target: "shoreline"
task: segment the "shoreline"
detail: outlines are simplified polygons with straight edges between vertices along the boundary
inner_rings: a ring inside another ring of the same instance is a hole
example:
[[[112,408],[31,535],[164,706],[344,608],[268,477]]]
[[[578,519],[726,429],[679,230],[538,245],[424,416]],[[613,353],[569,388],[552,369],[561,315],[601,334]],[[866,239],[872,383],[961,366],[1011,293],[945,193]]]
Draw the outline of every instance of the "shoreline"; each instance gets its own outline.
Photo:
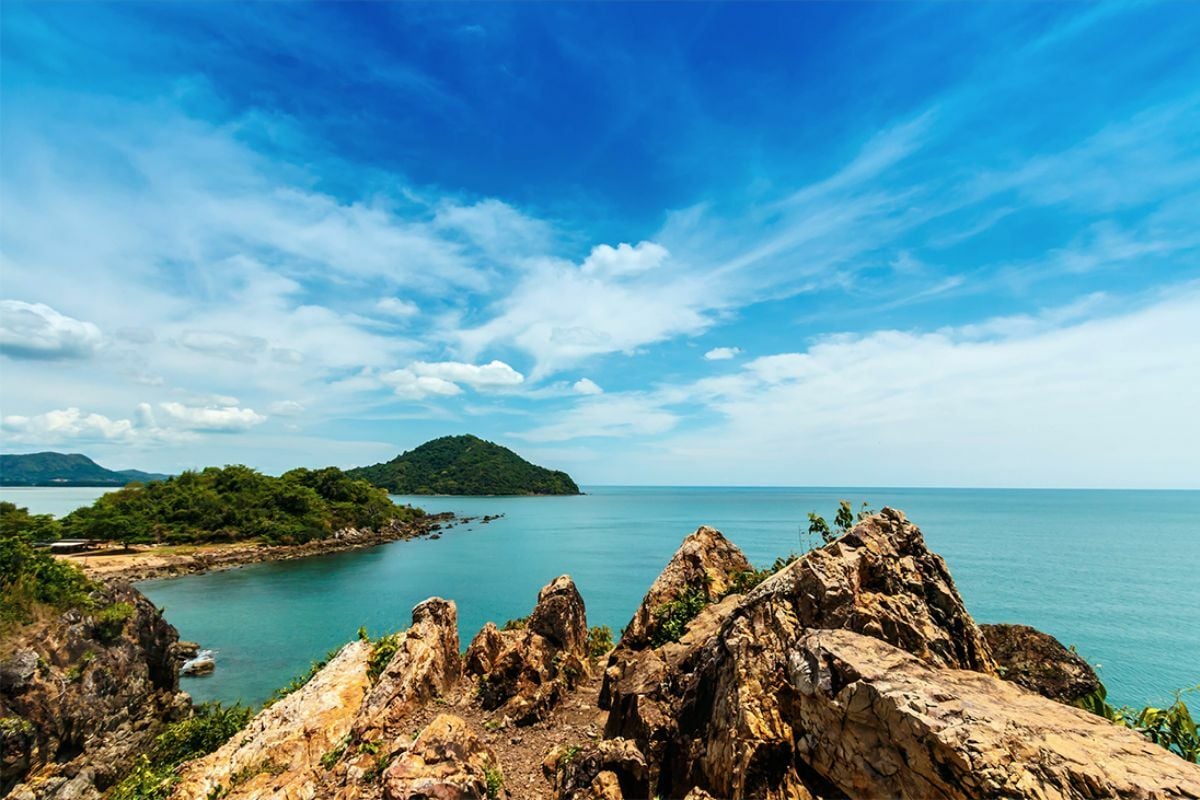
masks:
[[[251,540],[215,544],[150,546],[126,552],[118,546],[104,551],[56,556],[82,569],[89,578],[106,583],[126,582],[134,583],[146,580],[205,573],[259,563],[291,560],[377,546],[393,542],[425,537],[439,538],[442,532],[457,525],[485,518],[473,517],[457,517],[452,511],[429,515],[408,523],[391,525],[379,530],[345,529],[328,538],[292,545],[270,545]]]

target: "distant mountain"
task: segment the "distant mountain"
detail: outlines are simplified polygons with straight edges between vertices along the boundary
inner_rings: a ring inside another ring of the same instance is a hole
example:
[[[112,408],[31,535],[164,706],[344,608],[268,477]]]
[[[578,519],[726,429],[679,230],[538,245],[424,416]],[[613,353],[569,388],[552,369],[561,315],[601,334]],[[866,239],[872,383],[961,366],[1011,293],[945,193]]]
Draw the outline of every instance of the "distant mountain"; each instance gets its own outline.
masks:
[[[364,479],[395,494],[504,495],[574,495],[580,493],[577,485],[567,473],[548,469],[532,464],[506,448],[471,435],[443,437],[430,441],[387,462],[349,470],[348,476]]]
[[[0,454],[0,486],[123,486],[134,481],[143,482],[166,479],[168,475],[132,470],[113,471],[102,467],[85,455],[50,452],[40,452],[29,454]]]

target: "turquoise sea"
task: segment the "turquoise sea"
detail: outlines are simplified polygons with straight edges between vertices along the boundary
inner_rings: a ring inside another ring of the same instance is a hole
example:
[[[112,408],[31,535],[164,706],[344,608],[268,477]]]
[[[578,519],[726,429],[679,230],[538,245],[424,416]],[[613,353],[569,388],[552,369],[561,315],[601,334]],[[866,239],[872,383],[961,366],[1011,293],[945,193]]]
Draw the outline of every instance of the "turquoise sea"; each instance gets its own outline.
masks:
[[[589,623],[621,628],[682,538],[702,523],[718,527],[760,565],[803,546],[800,523],[811,509],[830,517],[840,497],[900,508],[923,529],[930,547],[945,558],[971,613],[980,622],[1023,622],[1053,634],[1097,666],[1116,705],[1169,701],[1172,690],[1200,684],[1200,491],[993,490],[850,488],[727,488],[587,487],[585,496],[556,498],[396,497],[434,511],[450,510],[462,515],[505,514],[499,521],[455,527],[440,539],[400,542],[367,550],[139,584],[185,637],[217,651],[218,669],[212,677],[183,680],[195,698],[258,703],[364,625],[374,634],[405,628],[413,605],[434,594],[457,601],[463,647],[487,619],[499,622],[528,613],[541,586],[560,573],[571,573],[587,604]],[[38,510],[63,512],[5,492],[0,495]]]

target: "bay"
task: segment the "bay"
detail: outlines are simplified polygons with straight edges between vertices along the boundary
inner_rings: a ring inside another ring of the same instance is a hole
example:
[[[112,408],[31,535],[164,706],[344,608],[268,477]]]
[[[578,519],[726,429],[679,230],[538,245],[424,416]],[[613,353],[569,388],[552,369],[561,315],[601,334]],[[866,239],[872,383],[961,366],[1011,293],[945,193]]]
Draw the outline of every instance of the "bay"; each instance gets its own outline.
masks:
[[[590,624],[607,624],[617,633],[684,536],[703,523],[722,529],[758,565],[803,547],[802,522],[810,509],[831,516],[840,497],[900,508],[923,529],[929,546],[945,558],[970,612],[979,622],[1021,622],[1051,633],[1096,665],[1116,704],[1169,703],[1172,690],[1200,683],[1200,491],[1001,490],[854,488],[588,487],[585,496],[540,498],[476,497],[396,497],[434,512],[448,510],[462,515],[505,514],[499,521],[455,527],[440,538],[399,542],[371,549],[138,584],[186,637],[218,651],[218,670],[210,677],[184,680],[183,687],[197,698],[258,703],[364,626],[374,635],[407,627],[411,606],[433,595],[457,601],[463,647],[488,619],[500,623],[529,613],[539,588],[560,573],[572,574],[586,602]]]

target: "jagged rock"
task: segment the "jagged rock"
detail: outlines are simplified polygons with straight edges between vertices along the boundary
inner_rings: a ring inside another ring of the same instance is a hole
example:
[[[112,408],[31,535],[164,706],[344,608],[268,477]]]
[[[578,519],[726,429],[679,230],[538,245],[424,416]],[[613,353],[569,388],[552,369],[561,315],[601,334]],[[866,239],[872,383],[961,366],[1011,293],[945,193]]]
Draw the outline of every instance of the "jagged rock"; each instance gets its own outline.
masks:
[[[465,656],[466,672],[477,680],[477,695],[484,709],[494,710],[518,725],[527,725],[543,718],[588,671],[586,608],[572,580],[566,575],[557,578],[540,591],[537,604],[523,629],[499,631],[489,622],[473,640]]]
[[[0,715],[9,733],[0,733],[0,795],[29,798],[96,798],[120,777],[166,722],[187,711],[186,696],[178,694],[177,662],[170,655],[178,634],[149,600],[127,584],[99,588],[92,596],[96,611],[125,603],[126,616],[101,626],[95,612],[76,610],[25,625],[11,632],[5,647],[13,653],[0,668]]]
[[[716,600],[729,589],[735,575],[753,569],[743,553],[717,530],[707,526],[702,526],[685,539],[670,561],[648,590],[633,618],[622,634],[619,646],[630,649],[640,649],[649,645],[659,626],[656,611],[668,603],[679,598],[687,589],[699,589],[711,600]]]
[[[649,796],[648,775],[646,759],[634,742],[622,739],[606,739],[575,746],[555,746],[542,763],[543,774],[552,782],[558,800],[584,800],[588,798],[637,798]]]
[[[979,626],[1000,669],[1001,677],[1056,701],[1069,703],[1099,690],[1102,685],[1093,668],[1079,655],[1068,649],[1052,636],[1025,625],[996,624]]]
[[[785,712],[789,692],[785,680],[787,655],[808,629],[846,628],[888,641],[935,665],[994,672],[994,665],[981,634],[965,609],[943,560],[926,549],[920,531],[895,510],[885,509],[839,539],[785,567],[744,596],[732,595],[700,611],[678,643],[634,649],[624,639],[606,669],[604,697],[611,709],[604,735],[634,739],[650,761],[652,792],[678,797],[697,785],[721,797],[802,796],[809,790],[795,768],[767,768],[792,750],[796,733]],[[731,562],[729,542],[710,538],[723,564]],[[705,559],[689,536],[691,562]]]
[[[173,800],[205,800],[220,791],[223,798],[315,798],[323,769],[320,762],[324,754],[334,750],[346,736],[369,688],[368,668],[371,646],[368,642],[356,641],[347,645],[303,686],[257,714],[243,731],[213,753],[188,763],[182,768],[180,781],[172,795]]]
[[[796,732],[795,753],[808,767],[852,797],[988,798],[1109,797],[1135,798],[1200,797],[1200,768],[1100,717],[1043,698],[993,676],[969,671],[937,668],[879,640],[846,631],[816,631],[805,635],[788,658],[788,689],[782,711]]]
[[[431,598],[414,607],[412,614],[412,626],[400,634],[395,654],[384,669],[363,705],[352,731],[357,738],[372,738],[410,712],[421,703],[441,694],[459,681],[462,669],[457,624],[457,610],[454,602],[438,598]]]
[[[383,800],[482,800],[489,797],[488,774],[498,768],[495,756],[470,729],[465,721],[453,715],[443,714],[435,718],[421,733],[409,748],[395,759],[383,774]]]

